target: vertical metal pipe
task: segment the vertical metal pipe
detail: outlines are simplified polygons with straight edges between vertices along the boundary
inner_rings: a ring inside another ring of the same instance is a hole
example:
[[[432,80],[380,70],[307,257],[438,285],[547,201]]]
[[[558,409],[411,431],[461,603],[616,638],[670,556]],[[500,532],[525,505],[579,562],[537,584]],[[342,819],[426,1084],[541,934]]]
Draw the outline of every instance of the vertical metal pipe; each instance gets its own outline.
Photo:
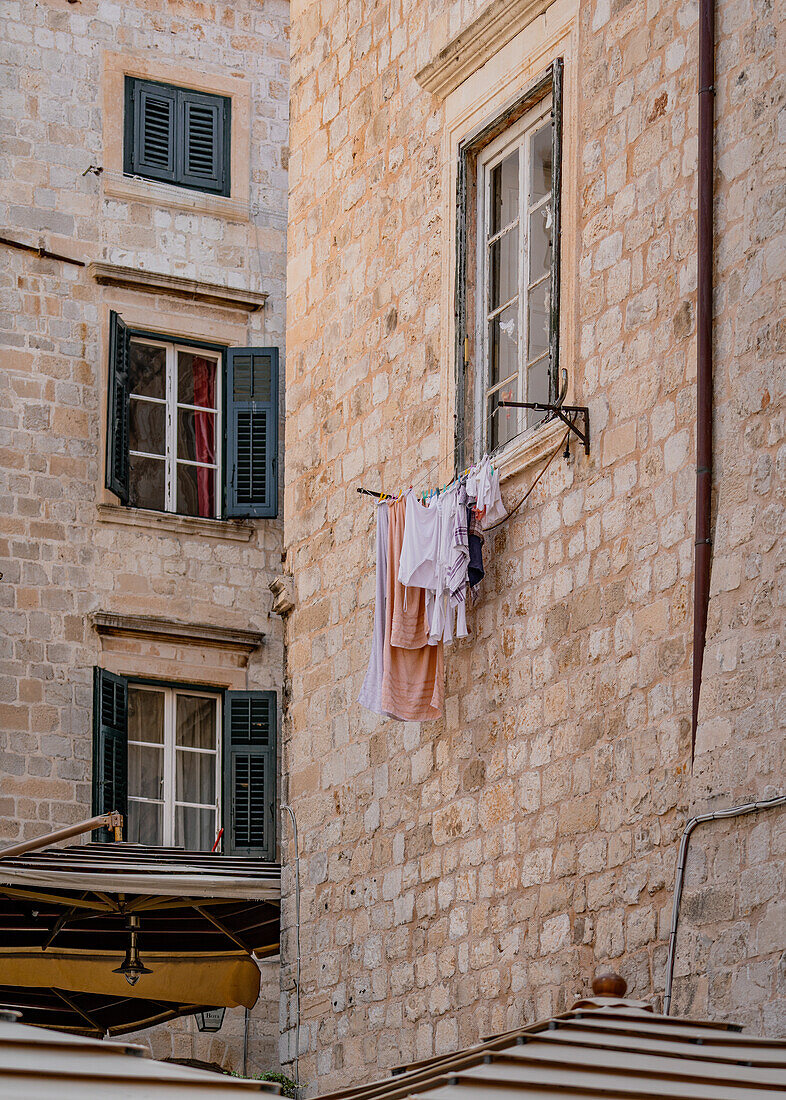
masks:
[[[714,33],[715,11],[714,0],[699,0],[698,129],[698,231],[697,254],[697,402],[696,447],[696,503],[692,715],[691,758],[695,748],[709,599],[711,550],[712,428],[712,381],[713,365],[712,342],[714,137]]]

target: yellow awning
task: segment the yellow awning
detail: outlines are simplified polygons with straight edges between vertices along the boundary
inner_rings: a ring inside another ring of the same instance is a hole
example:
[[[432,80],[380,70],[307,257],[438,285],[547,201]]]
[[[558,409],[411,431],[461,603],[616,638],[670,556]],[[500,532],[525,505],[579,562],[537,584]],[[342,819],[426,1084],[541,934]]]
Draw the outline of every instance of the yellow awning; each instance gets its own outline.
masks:
[[[123,963],[124,954],[94,953],[71,950],[0,950],[0,985],[24,988],[54,988],[69,991],[213,1007],[253,1007],[259,996],[260,972],[254,960],[242,952],[221,954],[160,954],[144,951],[144,963],[152,972],[141,976],[135,986],[129,985],[124,976],[112,972]]]

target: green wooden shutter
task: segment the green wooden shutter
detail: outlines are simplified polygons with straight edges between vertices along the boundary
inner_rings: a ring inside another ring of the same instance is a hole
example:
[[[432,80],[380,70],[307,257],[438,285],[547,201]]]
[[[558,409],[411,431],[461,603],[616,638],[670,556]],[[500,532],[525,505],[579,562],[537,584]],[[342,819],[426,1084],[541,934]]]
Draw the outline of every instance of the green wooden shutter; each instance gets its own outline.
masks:
[[[177,90],[165,84],[126,77],[126,114],[124,171],[128,173],[166,182],[175,182],[177,168],[176,160]]]
[[[181,90],[178,94],[178,134],[177,143],[178,183],[201,190],[229,195],[229,162],[230,102],[228,98]]]
[[[277,766],[276,743],[276,693],[271,691],[241,691],[226,693],[224,716],[224,851],[228,854],[240,854],[254,856],[271,861],[275,859],[276,831],[276,776]]]
[[[128,688],[126,679],[112,674],[100,668],[94,668],[93,743],[93,815],[116,811],[127,817],[127,769]],[[94,832],[94,838],[103,841],[111,840],[112,836],[105,828]],[[124,822],[124,834],[128,827]]]
[[[112,311],[110,317],[108,372],[106,486],[119,497],[123,503],[127,503],[129,496],[129,369],[130,343],[128,329],[118,314]]]
[[[226,515],[231,516],[274,517],[277,513],[277,470],[279,399],[278,395],[279,357],[278,348],[229,348],[227,355],[227,454]]]

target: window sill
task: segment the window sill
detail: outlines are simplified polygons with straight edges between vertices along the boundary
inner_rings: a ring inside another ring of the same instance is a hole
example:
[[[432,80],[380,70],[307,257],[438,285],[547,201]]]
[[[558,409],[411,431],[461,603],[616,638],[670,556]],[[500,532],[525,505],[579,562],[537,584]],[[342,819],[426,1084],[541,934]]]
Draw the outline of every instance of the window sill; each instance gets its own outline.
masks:
[[[563,422],[555,418],[545,424],[517,437],[497,454],[492,456],[492,463],[500,472],[500,480],[504,481],[549,457],[558,446],[567,430]]]
[[[107,169],[103,174],[103,195],[107,198],[115,198],[146,203],[162,207],[184,210],[194,213],[199,213],[236,222],[248,222],[250,218],[249,204],[233,197],[210,194],[135,176],[128,176],[115,170]]]
[[[247,520],[232,520],[210,519],[172,514],[111,504],[98,504],[98,521],[156,530],[172,532],[179,534],[218,538],[236,541],[250,541],[256,526]]]

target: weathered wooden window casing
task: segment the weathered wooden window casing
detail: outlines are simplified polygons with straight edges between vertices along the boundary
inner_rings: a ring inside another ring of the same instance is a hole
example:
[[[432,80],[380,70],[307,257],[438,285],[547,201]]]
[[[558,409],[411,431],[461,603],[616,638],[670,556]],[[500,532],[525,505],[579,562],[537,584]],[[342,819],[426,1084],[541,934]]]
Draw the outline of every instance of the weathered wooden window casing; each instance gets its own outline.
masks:
[[[223,825],[221,852],[274,860],[276,843],[277,753],[277,704],[275,691],[229,691],[220,696],[179,684],[161,684],[141,681],[137,687],[174,696],[215,698],[217,706],[217,744],[214,755],[219,769],[215,786],[210,786],[210,796],[216,799],[216,835]],[[129,681],[97,667],[94,671],[93,751],[93,814],[120,811],[126,820],[124,840],[128,838],[127,826],[129,805]],[[177,794],[174,773],[169,783],[174,789],[159,800],[169,810],[176,810]],[[162,743],[161,752],[177,754],[177,746]],[[94,837],[100,840],[110,839],[107,830],[98,830]],[[152,802],[156,799],[135,798],[135,802]],[[173,839],[168,830],[162,834],[168,842]],[[152,738],[149,747],[156,747]]]
[[[127,76],[125,82],[124,149],[124,173],[182,187],[226,196],[230,195],[230,160],[231,98]]]
[[[220,348],[195,342],[174,343],[150,333],[131,332],[115,312],[110,314],[110,339],[108,371],[106,486],[125,504],[208,518],[233,517],[276,517],[278,508],[279,353],[277,348]],[[161,393],[134,393],[130,372],[132,339],[136,346],[156,350],[166,357]],[[183,397],[179,389],[180,357],[215,363],[209,398]],[[165,472],[159,499],[140,504],[138,486],[132,486],[131,464],[154,464],[158,459]],[[139,445],[137,426],[131,424],[132,404],[136,415],[143,407],[152,418],[158,405],[168,420],[159,430],[162,441],[157,447]],[[196,471],[195,506],[185,508],[181,484],[190,472]],[[202,453],[191,453],[196,423],[183,432],[183,418],[200,420]]]
[[[492,119],[464,138],[459,147],[457,183],[455,310],[455,464],[460,468],[494,442],[488,428],[489,414],[485,404],[488,385],[488,362],[473,362],[472,349],[485,349],[486,342],[475,329],[482,308],[478,300],[485,288],[476,277],[479,251],[487,242],[478,240],[478,190],[485,182],[479,178],[483,151],[540,104],[550,100],[552,129],[551,182],[551,250],[550,291],[548,305],[548,401],[555,402],[559,388],[559,326],[562,150],[562,101],[563,61],[557,58],[545,72]]]

